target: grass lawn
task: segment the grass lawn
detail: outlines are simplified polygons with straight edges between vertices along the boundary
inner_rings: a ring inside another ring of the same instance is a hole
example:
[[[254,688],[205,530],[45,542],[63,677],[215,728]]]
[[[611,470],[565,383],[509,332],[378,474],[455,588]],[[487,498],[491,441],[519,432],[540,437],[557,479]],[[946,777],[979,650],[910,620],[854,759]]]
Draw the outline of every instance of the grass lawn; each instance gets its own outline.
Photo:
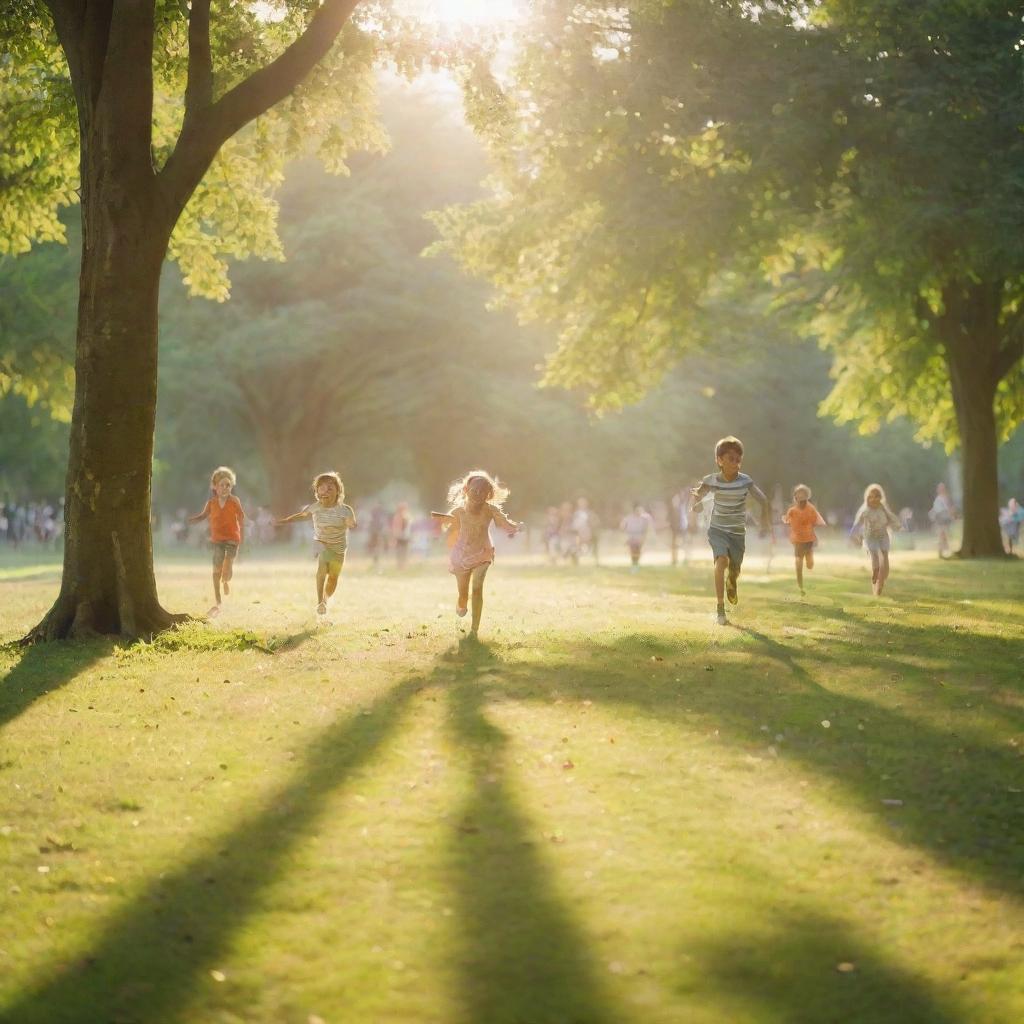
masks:
[[[144,645],[121,646],[105,641],[0,651],[0,1019],[7,1024],[178,1022],[185,1024],[725,1024],[729,1023],[1019,1024],[1024,1011],[1024,563],[941,564],[932,554],[897,551],[887,596],[874,600],[860,556],[823,554],[801,601],[782,557],[769,575],[755,558],[741,580],[739,607],[729,628],[714,625],[709,558],[686,567],[553,569],[506,557],[490,573],[481,643],[460,643],[453,583],[440,564],[377,575],[358,562],[347,569],[327,625],[314,623],[311,560],[242,560],[225,614]],[[57,592],[57,565],[0,562],[0,641],[14,640],[39,618]],[[205,560],[172,559],[157,566],[166,606],[204,611],[210,584]]]

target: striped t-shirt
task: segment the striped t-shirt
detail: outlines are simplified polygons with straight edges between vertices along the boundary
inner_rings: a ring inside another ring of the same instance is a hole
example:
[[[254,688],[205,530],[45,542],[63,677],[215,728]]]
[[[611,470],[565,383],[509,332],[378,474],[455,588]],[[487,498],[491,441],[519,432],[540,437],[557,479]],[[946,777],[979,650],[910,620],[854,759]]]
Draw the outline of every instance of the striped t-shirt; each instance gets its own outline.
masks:
[[[701,487],[705,493],[712,492],[714,499],[710,527],[731,534],[745,534],[746,502],[748,493],[753,490],[757,496],[763,496],[761,491],[748,475],[741,472],[731,481],[727,481],[719,474],[710,474],[702,479]]]
[[[308,506],[306,510],[310,513],[313,523],[315,539],[340,554],[347,550],[347,532],[354,518],[354,512],[350,506],[340,503],[330,506],[324,506],[318,501]]]

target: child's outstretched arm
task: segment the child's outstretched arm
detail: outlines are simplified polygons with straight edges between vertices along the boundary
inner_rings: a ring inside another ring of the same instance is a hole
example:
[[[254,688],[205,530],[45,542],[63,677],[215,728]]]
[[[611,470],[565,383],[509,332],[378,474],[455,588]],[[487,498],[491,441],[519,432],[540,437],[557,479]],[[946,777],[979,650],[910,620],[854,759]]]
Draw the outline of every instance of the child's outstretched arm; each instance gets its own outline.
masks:
[[[280,526],[293,522],[311,518],[310,506],[307,506],[301,510],[288,516],[275,519],[274,524]]]
[[[186,521],[189,524],[195,524],[209,517],[210,509],[210,501],[208,500],[202,512],[188,517]]]
[[[816,517],[816,521],[815,525],[828,526],[827,522],[815,505],[814,509]]]
[[[695,511],[697,507],[701,502],[710,489],[705,482],[701,481],[699,485],[691,489],[691,495],[690,512]]]
[[[430,515],[432,518],[444,521],[448,523],[455,523],[455,517],[449,513],[443,513],[431,510]]]
[[[766,531],[771,529],[771,505],[769,500],[762,490],[756,484],[752,484],[750,490],[756,500],[760,503],[761,509],[761,529]]]
[[[351,506],[347,506],[350,513],[349,517],[351,521],[350,529],[355,529],[358,525],[356,514],[354,508]]]
[[[505,515],[503,511],[495,506],[491,505],[492,519],[498,526],[506,531],[510,537],[514,536],[521,528],[522,524],[512,521]]]

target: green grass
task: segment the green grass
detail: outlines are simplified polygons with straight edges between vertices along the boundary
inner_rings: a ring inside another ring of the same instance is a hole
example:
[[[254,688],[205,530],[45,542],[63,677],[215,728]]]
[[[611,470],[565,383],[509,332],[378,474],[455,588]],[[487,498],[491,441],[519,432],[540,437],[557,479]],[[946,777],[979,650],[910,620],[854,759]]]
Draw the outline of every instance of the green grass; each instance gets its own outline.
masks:
[[[710,566],[563,570],[505,558],[490,573],[481,644],[460,644],[452,582],[440,565],[375,575],[357,563],[345,572],[329,625],[315,626],[311,561],[242,561],[230,603],[214,625],[195,624],[150,644],[87,643],[0,651],[0,1020],[14,1024],[81,1022],[482,1024],[1015,1023],[1024,1018],[1024,563],[955,564],[900,551],[886,597],[874,599],[859,555],[823,555],[801,602],[781,557],[770,575],[752,558],[731,627],[713,625]],[[56,570],[0,567],[0,642],[16,638],[39,618],[56,592]],[[169,608],[203,610],[209,584],[205,562],[178,559],[160,564],[160,590]]]

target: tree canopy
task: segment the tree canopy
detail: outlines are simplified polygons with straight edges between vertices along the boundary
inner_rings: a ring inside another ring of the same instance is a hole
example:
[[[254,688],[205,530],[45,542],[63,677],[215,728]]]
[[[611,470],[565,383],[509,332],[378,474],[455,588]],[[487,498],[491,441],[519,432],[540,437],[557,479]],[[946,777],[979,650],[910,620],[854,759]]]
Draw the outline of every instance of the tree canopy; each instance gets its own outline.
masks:
[[[907,8],[883,2],[830,2],[759,7],[705,0],[564,3],[546,0],[524,30],[519,61],[501,81],[482,68],[469,87],[472,109],[491,142],[496,164],[493,196],[439,219],[449,244],[468,268],[493,280],[523,316],[558,323],[561,346],[548,364],[548,381],[586,390],[598,407],[634,400],[688,350],[713,343],[740,296],[771,296],[751,301],[746,330],[755,334],[761,317],[784,317],[834,351],[835,385],[823,409],[870,431],[887,419],[910,416],[922,439],[964,445],[969,505],[964,551],[1001,552],[995,518],[995,446],[1024,418],[1024,266],[1021,5],[940,0]]]

